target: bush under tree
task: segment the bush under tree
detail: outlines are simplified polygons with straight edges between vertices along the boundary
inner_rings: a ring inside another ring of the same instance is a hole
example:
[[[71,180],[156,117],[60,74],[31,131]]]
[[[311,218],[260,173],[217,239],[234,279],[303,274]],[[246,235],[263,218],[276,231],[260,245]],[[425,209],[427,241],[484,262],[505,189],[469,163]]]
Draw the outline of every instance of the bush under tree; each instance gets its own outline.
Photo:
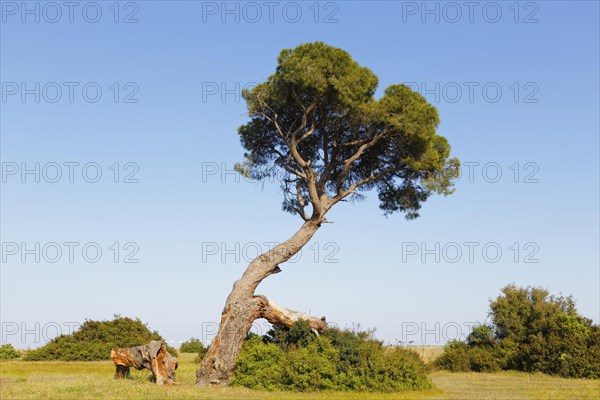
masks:
[[[428,369],[416,353],[400,347],[389,347],[374,339],[371,333],[332,329],[328,329],[317,337],[311,330],[307,321],[299,320],[290,329],[276,327],[265,336],[250,335],[245,342],[236,364],[235,373],[232,383],[239,386],[267,390],[319,391],[326,390],[347,390],[387,392],[428,388],[432,386],[427,375]]]

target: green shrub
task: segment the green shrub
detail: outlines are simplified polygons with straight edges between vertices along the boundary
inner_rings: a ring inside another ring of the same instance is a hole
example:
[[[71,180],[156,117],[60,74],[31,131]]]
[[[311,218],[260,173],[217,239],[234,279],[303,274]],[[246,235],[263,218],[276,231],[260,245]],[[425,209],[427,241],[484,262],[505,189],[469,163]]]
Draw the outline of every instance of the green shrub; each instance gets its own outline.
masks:
[[[406,389],[419,389],[432,387],[427,375],[428,370],[418,355],[406,349],[384,346],[367,332],[355,332],[330,329],[317,337],[311,332],[307,321],[298,321],[291,329],[273,328],[265,337],[251,336],[247,339],[238,358],[232,383],[236,385],[268,390],[317,391],[328,390],[352,390],[388,392]]]
[[[518,288],[512,284],[502,289],[502,295],[490,303],[491,314],[496,330],[496,339],[501,343],[517,344],[518,349],[508,358],[507,367],[530,372],[540,372],[567,377],[579,378],[583,377],[600,378],[600,361],[597,338],[600,327],[577,313],[573,297],[553,296],[541,288]]]
[[[28,352],[24,359],[28,361],[49,360],[76,361],[89,361],[110,359],[111,349],[117,347],[131,347],[145,344],[152,340],[165,340],[155,331],[151,331],[141,320],[117,316],[111,321],[100,321],[86,320],[79,330],[69,335],[62,335],[55,338],[42,347]],[[168,351],[176,357],[178,351],[167,345]]]
[[[10,344],[5,344],[0,346],[0,359],[3,360],[8,360],[18,358],[20,355],[14,347]]]
[[[283,367],[285,363],[285,352],[276,344],[263,341],[259,336],[249,337],[244,344],[241,352],[237,360],[235,373],[232,384],[252,388],[272,390],[282,388],[283,382]]]
[[[200,353],[205,354],[207,350],[203,343],[198,339],[196,338],[189,338],[191,339],[181,344],[179,351],[183,353]]]
[[[286,354],[285,363],[283,366],[284,377],[283,377],[281,389],[300,391],[309,391],[332,390],[339,388],[336,381],[337,375],[337,366],[339,359],[339,354],[333,346],[328,338],[323,337],[308,341],[305,346],[290,349]]]
[[[452,342],[447,345],[444,352],[434,363],[438,367],[452,371],[466,371],[489,372],[501,369],[512,369],[530,372],[541,372],[565,377],[584,378],[600,378],[600,327],[577,313],[574,300],[570,297],[552,296],[545,290],[540,288],[518,288],[512,284],[502,289],[502,295],[490,303],[492,325],[476,326],[465,342]]]
[[[486,345],[490,345],[496,343],[492,326],[484,324],[475,326],[467,338],[467,344],[470,346]]]
[[[600,358],[595,357],[598,353],[598,343],[597,339],[599,326],[590,326],[588,321],[578,315],[559,315],[551,329],[532,334],[523,342],[519,362],[522,370],[533,372],[541,372],[568,377],[584,377],[599,378]]]
[[[193,360],[197,363],[201,362],[208,350],[200,340],[196,338],[189,338],[191,339],[183,343],[180,347],[179,351],[183,353],[197,353],[197,357]]]
[[[447,343],[442,354],[434,360],[434,364],[436,367],[453,372],[467,372],[471,371],[471,368],[467,344],[461,341],[454,340]]]
[[[366,384],[363,390],[373,390],[389,392],[400,390],[422,389],[432,387],[428,377],[429,370],[420,357],[416,352],[400,347],[384,347],[380,342],[374,341],[369,341],[361,345],[361,355],[362,361],[360,367],[355,371],[354,376],[363,377]]]
[[[363,350],[361,348],[361,344],[373,338],[371,334],[366,332],[356,332],[347,330],[331,329],[323,334],[329,337],[334,347],[338,349],[340,356],[340,363],[339,367],[342,372],[346,374],[359,367],[365,362],[361,357]]]
[[[263,338],[266,342],[270,342],[276,344],[282,349],[286,349],[290,346],[305,346],[316,337],[313,333],[308,322],[303,320],[299,320],[290,328],[275,326],[270,330],[267,333]],[[255,335],[251,333],[250,335]]]
[[[471,371],[478,372],[495,372],[501,370],[503,366],[502,360],[498,355],[495,345],[489,345],[485,346],[468,347],[468,357]]]

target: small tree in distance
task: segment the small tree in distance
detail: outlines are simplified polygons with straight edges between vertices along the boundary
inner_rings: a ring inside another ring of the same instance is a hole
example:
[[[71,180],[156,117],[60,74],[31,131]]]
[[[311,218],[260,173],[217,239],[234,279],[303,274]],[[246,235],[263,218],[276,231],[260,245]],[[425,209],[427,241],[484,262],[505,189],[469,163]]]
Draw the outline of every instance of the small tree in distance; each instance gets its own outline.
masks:
[[[204,345],[199,339],[191,337],[188,341],[182,343],[179,349],[180,352],[185,353],[203,353],[206,351],[206,347]]]
[[[459,160],[449,158],[450,147],[446,139],[436,134],[439,121],[437,110],[420,95],[404,85],[391,85],[380,99],[373,98],[379,81],[372,71],[357,64],[346,51],[316,41],[285,50],[279,54],[277,70],[265,82],[243,92],[248,108],[250,121],[238,129],[242,144],[246,150],[245,160],[236,167],[242,173],[260,181],[275,176],[280,178],[283,195],[283,209],[298,216],[303,222],[299,230],[289,239],[254,259],[239,280],[235,282],[223,308],[219,330],[197,371],[197,381],[199,385],[227,384],[246,335],[255,319],[266,318],[270,323],[289,327],[299,319],[307,320],[312,330],[319,331],[327,327],[325,320],[289,310],[276,304],[265,296],[255,294],[255,289],[267,277],[280,271],[279,266],[300,251],[327,219],[327,212],[338,203],[351,199],[361,199],[363,193],[373,189],[377,190],[381,208],[386,215],[397,212],[404,213],[408,219],[416,218],[422,203],[433,193],[446,195],[452,193],[452,179],[458,176]]]
[[[20,356],[19,352],[10,344],[7,343],[0,346],[0,360],[9,360],[17,358]]]

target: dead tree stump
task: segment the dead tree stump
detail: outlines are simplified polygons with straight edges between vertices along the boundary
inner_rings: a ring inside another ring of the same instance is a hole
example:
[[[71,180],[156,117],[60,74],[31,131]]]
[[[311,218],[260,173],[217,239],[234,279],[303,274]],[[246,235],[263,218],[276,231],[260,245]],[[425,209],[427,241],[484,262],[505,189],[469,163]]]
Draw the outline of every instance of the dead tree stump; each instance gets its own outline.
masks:
[[[127,379],[130,375],[130,366],[138,370],[145,369],[151,370],[157,384],[162,385],[169,385],[174,384],[178,364],[177,359],[170,354],[167,350],[166,343],[159,341],[151,341],[150,343],[140,346],[128,348],[114,348],[111,352],[111,357],[116,367],[114,379]]]
[[[126,379],[130,377],[130,371],[129,367],[122,365],[116,365],[115,379]]]

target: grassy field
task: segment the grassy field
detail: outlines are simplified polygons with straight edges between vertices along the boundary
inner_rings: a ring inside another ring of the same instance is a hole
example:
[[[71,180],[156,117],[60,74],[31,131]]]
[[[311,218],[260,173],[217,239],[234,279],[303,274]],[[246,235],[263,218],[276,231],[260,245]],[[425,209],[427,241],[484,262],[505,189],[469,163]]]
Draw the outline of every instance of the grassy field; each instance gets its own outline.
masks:
[[[180,354],[177,380],[179,384],[173,387],[161,387],[148,382],[150,372],[132,370],[132,380],[113,380],[114,368],[111,362],[40,362],[0,361],[0,399],[191,399],[375,399],[553,399],[600,399],[600,381],[566,379],[521,373],[505,373],[488,374],[435,372],[430,376],[436,388],[425,391],[386,394],[372,393],[315,393],[263,392],[237,388],[201,389],[194,386],[196,364],[193,354]],[[428,357],[433,357],[435,352],[432,348],[424,348],[423,353]]]

